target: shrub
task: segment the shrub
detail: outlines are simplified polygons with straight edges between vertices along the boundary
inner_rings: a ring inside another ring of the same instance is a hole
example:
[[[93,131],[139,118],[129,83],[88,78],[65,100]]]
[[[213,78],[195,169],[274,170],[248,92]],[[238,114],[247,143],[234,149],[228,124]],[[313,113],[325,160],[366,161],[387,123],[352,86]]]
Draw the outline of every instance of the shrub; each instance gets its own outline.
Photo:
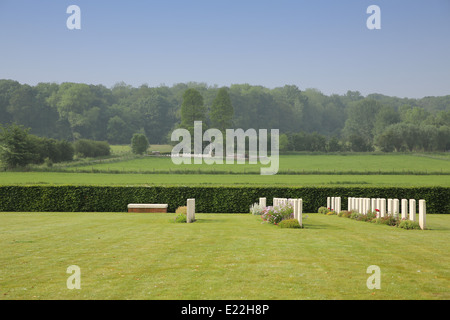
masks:
[[[263,214],[264,210],[265,209],[258,204],[259,203],[255,203],[251,206],[250,207],[250,213],[253,215],[259,215]]]
[[[394,226],[398,225],[398,219],[397,219],[392,216],[384,216],[386,217],[375,218],[371,220],[371,222],[379,224],[389,225],[390,226]]]
[[[336,212],[332,210],[328,212],[327,211],[326,215],[336,215]]]
[[[412,229],[420,229],[420,227],[419,223],[414,221],[408,220],[403,220],[399,223],[398,227],[401,228],[409,230]]]
[[[297,219],[284,219],[286,220],[282,220],[278,225],[282,228],[302,228],[302,227]]]
[[[320,214],[326,214],[331,211],[329,208],[322,206],[323,207],[319,207],[318,212]]]
[[[177,223],[186,223],[187,221],[187,215],[181,213],[176,216],[174,221]]]
[[[338,215],[339,217],[343,217],[347,218],[350,217],[350,216],[352,212],[350,211],[345,210],[341,211]]]
[[[177,208],[175,212],[175,213],[180,214],[187,215],[187,206],[181,206]]]
[[[265,208],[262,215],[261,216],[264,221],[266,221],[271,224],[277,224],[281,222],[282,220],[289,219],[293,218],[293,209],[292,205],[288,203],[289,204],[283,204],[279,206],[274,206],[276,207],[270,206]]]
[[[143,134],[135,133],[132,138],[131,140],[131,144],[132,152],[140,155],[146,152],[149,146],[149,143],[146,136]]]
[[[110,145],[106,142],[89,140],[85,139],[80,139],[74,143],[74,150],[76,154],[80,157],[93,157],[110,156]]]

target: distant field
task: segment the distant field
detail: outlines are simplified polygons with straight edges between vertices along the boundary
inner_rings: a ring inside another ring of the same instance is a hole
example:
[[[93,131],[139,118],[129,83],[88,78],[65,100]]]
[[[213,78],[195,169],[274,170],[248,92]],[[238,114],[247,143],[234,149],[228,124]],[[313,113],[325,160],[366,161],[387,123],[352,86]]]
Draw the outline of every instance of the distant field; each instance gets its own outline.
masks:
[[[408,174],[412,173],[425,174],[439,174],[443,173],[450,174],[450,155],[426,155],[404,154],[365,154],[319,155],[281,155],[279,162],[279,173],[287,173],[342,174],[350,173],[391,174]],[[215,164],[211,165],[205,164],[191,164],[175,165],[169,157],[144,157],[140,158],[117,161],[106,160],[93,162],[87,165],[73,165],[69,164],[57,168],[71,171],[124,172],[143,173],[148,172],[183,173],[183,171],[191,173],[217,172],[224,173],[259,173],[261,167],[267,167],[267,165],[257,164]]]
[[[66,184],[77,185],[249,185],[300,186],[329,185],[352,186],[396,186],[400,187],[423,186],[443,186],[450,187],[450,177],[446,175],[334,175],[278,175],[270,176],[235,174],[227,174],[223,175],[215,174],[138,174],[78,173],[55,172],[0,172],[0,185],[62,185]]]

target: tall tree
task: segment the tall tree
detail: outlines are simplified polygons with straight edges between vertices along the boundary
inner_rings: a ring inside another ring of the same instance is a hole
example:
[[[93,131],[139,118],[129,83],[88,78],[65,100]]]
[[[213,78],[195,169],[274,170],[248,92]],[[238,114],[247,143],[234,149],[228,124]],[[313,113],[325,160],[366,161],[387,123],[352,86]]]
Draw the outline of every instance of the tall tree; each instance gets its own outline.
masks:
[[[227,129],[232,127],[232,123],[234,112],[230,97],[226,88],[222,88],[218,91],[217,95],[212,104],[210,112],[210,118],[212,127],[216,128],[223,132]]]
[[[187,89],[183,95],[183,101],[181,107],[181,127],[193,132],[194,125],[194,121],[206,121],[206,107],[204,104],[203,98],[199,91],[195,89],[191,88]]]

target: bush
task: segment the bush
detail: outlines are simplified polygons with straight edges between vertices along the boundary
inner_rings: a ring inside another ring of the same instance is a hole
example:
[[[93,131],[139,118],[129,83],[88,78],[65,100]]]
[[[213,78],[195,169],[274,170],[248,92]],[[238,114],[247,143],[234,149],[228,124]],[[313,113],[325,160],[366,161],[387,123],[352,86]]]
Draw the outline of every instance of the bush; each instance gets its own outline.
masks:
[[[180,214],[187,215],[187,206],[181,206],[177,208],[175,212],[175,213]]]
[[[322,206],[323,207],[319,207],[318,212],[320,214],[328,214],[331,210],[329,208]]]
[[[273,206],[266,207],[262,215],[262,219],[267,222],[271,224],[275,224],[275,225],[281,222],[282,220],[289,219],[293,218],[293,209],[292,205],[288,203],[289,204],[281,204],[283,205],[273,207]]]
[[[85,139],[80,139],[74,143],[74,150],[76,154],[80,157],[93,157],[110,156],[110,145],[106,142],[89,140]]]
[[[346,210],[341,211],[338,215],[339,217],[343,217],[347,218],[350,217],[351,213],[352,214],[351,210],[350,212]]]
[[[284,219],[286,220],[282,220],[278,225],[282,228],[302,228],[302,227],[297,219]]]
[[[132,138],[131,140],[131,144],[132,152],[136,154],[141,155],[146,152],[149,146],[149,143],[145,135],[143,134],[141,134],[135,133]]]
[[[420,227],[419,223],[414,221],[408,220],[401,220],[401,221],[398,225],[399,228],[408,229],[406,230],[415,229],[420,229]]]
[[[262,215],[264,211],[264,208],[259,205],[258,203],[254,203],[250,208],[250,213],[253,215]]]
[[[186,223],[187,221],[187,215],[185,214],[178,214],[175,218],[174,222],[175,221],[177,223]]]

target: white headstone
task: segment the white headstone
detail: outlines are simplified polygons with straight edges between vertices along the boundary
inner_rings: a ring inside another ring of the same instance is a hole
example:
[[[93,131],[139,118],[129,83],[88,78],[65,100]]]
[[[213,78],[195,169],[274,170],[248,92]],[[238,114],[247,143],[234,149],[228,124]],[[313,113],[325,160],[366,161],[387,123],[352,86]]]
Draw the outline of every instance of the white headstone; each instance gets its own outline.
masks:
[[[380,198],[380,215],[381,217],[385,217],[386,215],[386,199],[382,198],[381,200]]]
[[[259,198],[259,206],[262,208],[266,207],[266,198]]]
[[[406,199],[402,199],[401,202],[401,219],[407,219],[408,211],[408,200]]]
[[[416,221],[416,200],[414,199],[410,199],[409,202],[409,219],[412,221]]]
[[[389,215],[393,215],[393,199],[388,199],[387,204],[387,214]]]
[[[294,199],[293,203],[294,219],[298,219],[298,200],[296,199]]]
[[[329,197],[327,197],[327,207],[328,209],[331,208],[331,198]]]
[[[187,199],[187,223],[191,223],[195,221],[195,199]]]
[[[338,197],[338,200],[337,211],[338,209],[337,213],[340,213],[342,209],[341,199],[342,201],[341,197]]]
[[[374,212],[376,211],[376,200],[375,198],[371,198],[371,211]]]
[[[420,200],[419,201],[419,224],[421,229],[424,230],[426,227],[426,201],[422,199]]]
[[[303,206],[302,199],[299,199],[297,200],[298,204],[298,214],[297,218],[299,222],[300,226],[302,226],[302,214]]]
[[[393,199],[393,216],[396,218],[398,218],[399,212],[399,199]]]

